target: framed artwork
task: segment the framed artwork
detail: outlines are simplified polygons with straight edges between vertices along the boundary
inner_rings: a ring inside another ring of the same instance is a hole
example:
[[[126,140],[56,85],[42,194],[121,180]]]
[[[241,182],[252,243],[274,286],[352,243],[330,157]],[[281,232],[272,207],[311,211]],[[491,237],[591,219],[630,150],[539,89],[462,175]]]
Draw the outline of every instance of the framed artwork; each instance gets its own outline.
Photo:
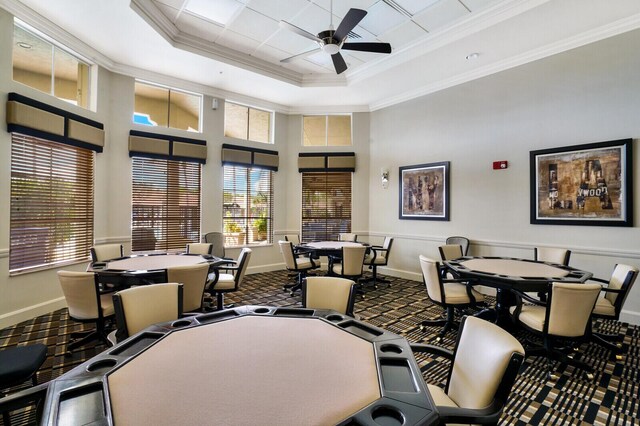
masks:
[[[534,151],[530,151],[530,220],[532,224],[619,226],[633,227],[632,214],[633,210],[632,191],[632,139],[603,142]]]
[[[401,167],[399,169],[400,198],[399,213],[399,219],[441,220],[449,221],[449,162],[434,163]]]

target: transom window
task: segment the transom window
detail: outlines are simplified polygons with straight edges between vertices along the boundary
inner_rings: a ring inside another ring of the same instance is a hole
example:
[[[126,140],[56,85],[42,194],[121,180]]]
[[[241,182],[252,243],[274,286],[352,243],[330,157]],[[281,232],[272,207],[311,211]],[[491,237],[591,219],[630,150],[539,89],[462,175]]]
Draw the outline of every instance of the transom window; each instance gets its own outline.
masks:
[[[89,108],[90,88],[90,65],[68,49],[57,43],[19,20],[15,19],[14,26],[12,59],[13,69],[13,80],[83,108]]]
[[[268,244],[272,242],[273,230],[273,171],[265,169],[250,167],[224,165],[223,210],[223,227],[225,239],[225,246],[234,246]]]
[[[225,136],[245,140],[266,143],[272,143],[272,127],[273,113],[269,111],[259,109],[226,101],[225,104]]]
[[[339,233],[351,233],[352,172],[303,172],[302,177],[302,241],[311,241],[338,240]]]
[[[140,81],[135,81],[135,95],[133,123],[151,126],[166,127],[195,132],[201,132],[201,125],[202,95]]]
[[[9,268],[11,273],[15,273],[52,266],[60,266],[67,263],[86,260],[93,242],[94,212],[94,151],[17,133],[12,133],[11,146],[11,176],[10,251]]]
[[[303,146],[352,146],[351,115],[309,115],[303,117]]]
[[[201,164],[191,162],[133,157],[132,204],[132,251],[145,251],[160,250],[165,251],[184,250],[187,243],[200,242],[201,202]]]

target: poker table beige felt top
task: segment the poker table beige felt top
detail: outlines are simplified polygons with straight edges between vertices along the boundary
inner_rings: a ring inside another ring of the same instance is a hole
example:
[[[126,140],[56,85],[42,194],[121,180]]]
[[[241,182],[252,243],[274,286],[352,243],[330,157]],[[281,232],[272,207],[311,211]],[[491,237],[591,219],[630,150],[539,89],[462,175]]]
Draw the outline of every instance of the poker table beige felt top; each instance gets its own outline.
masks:
[[[165,255],[160,255],[138,256],[115,260],[107,262],[106,269],[110,270],[119,271],[153,270],[162,269],[178,266],[187,266],[207,262],[207,260],[201,256],[193,255],[179,255],[167,254]]]

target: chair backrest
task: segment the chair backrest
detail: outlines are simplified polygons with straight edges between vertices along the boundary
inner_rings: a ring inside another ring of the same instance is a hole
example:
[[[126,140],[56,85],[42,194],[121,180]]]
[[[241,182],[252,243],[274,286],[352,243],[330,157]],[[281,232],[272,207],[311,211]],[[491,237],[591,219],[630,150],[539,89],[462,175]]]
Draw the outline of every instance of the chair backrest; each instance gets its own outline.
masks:
[[[446,239],[445,244],[449,245],[450,244],[458,244],[462,246],[463,255],[466,256],[468,253],[470,242],[468,238],[460,236],[451,236]]]
[[[428,297],[433,301],[437,303],[443,303],[445,302],[443,286],[440,278],[438,262],[420,254],[419,258],[423,276],[424,282],[426,286]]]
[[[357,238],[357,234],[353,233],[339,233],[339,241],[352,242],[356,242]]]
[[[207,280],[209,268],[209,264],[203,263],[201,264],[171,267],[167,269],[167,281],[183,284],[183,312],[190,312],[202,309],[202,304],[204,291]]]
[[[91,253],[91,257],[93,262],[110,260],[118,258],[123,257],[123,246],[120,244],[104,244],[91,247],[90,251]]]
[[[590,317],[602,287],[598,284],[565,283],[553,282],[550,289],[545,320],[545,328],[544,333],[554,336],[571,337],[580,337],[585,335],[590,324]]]
[[[353,316],[353,309],[355,301],[355,284],[352,280],[336,277],[307,277],[302,288],[302,301],[303,307],[317,309],[325,309],[334,310],[343,314]]]
[[[617,264],[615,267],[607,287],[608,288],[622,291],[620,293],[608,292],[605,293],[604,297],[609,300],[615,308],[616,316],[618,318],[623,305],[638,275],[638,269],[632,266],[623,264]]]
[[[204,236],[205,243],[209,243],[212,244],[212,250],[210,254],[219,258],[225,257],[224,238],[223,233],[219,232],[209,232]]]
[[[566,249],[549,247],[534,247],[534,260],[554,263],[567,266],[569,262],[571,251]]]
[[[392,245],[393,243],[393,238],[387,236],[384,240],[382,246],[383,250],[376,253],[376,264],[381,265],[386,265],[388,262]]]
[[[243,248],[240,253],[237,261],[238,269],[239,270],[235,271],[234,278],[236,285],[236,289],[239,287],[244,277],[252,254],[252,250],[248,248]]]
[[[462,321],[460,326],[445,392],[461,408],[478,409],[488,407],[493,401],[504,406],[525,354],[524,348],[516,338],[500,327],[487,321],[467,315]]]
[[[66,300],[70,317],[75,319],[82,320],[98,319],[102,315],[100,307],[98,285],[97,279],[95,274],[91,272],[59,271],[57,273],[62,290]]]
[[[117,292],[113,296],[117,327],[117,338],[118,342],[144,329],[153,324],[165,322],[177,319],[182,316],[182,303],[183,285],[176,283],[163,283],[158,284],[139,286]]]
[[[186,253],[188,254],[211,255],[212,253],[213,245],[210,243],[188,243],[186,246]]]
[[[442,260],[454,260],[463,257],[463,249],[461,245],[457,244],[446,244],[448,245],[439,246],[439,250],[440,254]]]
[[[296,259],[293,248],[293,243],[290,241],[282,241],[282,240],[278,242],[285,264],[285,265],[288,270],[296,270],[297,266]]]
[[[299,245],[300,243],[300,239],[298,234],[286,234],[284,237],[286,242],[287,241],[291,242],[295,245]]]
[[[132,251],[151,251],[156,249],[157,238],[155,237],[155,233],[153,229],[149,228],[133,228],[132,231]]]
[[[365,246],[346,246],[342,248],[342,275],[353,277],[362,275],[363,265],[367,247]]]

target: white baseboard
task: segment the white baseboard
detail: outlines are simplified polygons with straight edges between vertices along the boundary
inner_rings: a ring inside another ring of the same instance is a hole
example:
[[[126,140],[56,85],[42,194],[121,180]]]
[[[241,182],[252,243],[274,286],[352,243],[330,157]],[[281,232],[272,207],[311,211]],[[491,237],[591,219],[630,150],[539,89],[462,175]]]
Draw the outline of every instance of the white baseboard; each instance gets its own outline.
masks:
[[[8,327],[20,323],[20,322],[32,319],[38,316],[47,314],[59,309],[66,307],[66,301],[64,297],[55,299],[1,315],[0,316],[0,328]]]

